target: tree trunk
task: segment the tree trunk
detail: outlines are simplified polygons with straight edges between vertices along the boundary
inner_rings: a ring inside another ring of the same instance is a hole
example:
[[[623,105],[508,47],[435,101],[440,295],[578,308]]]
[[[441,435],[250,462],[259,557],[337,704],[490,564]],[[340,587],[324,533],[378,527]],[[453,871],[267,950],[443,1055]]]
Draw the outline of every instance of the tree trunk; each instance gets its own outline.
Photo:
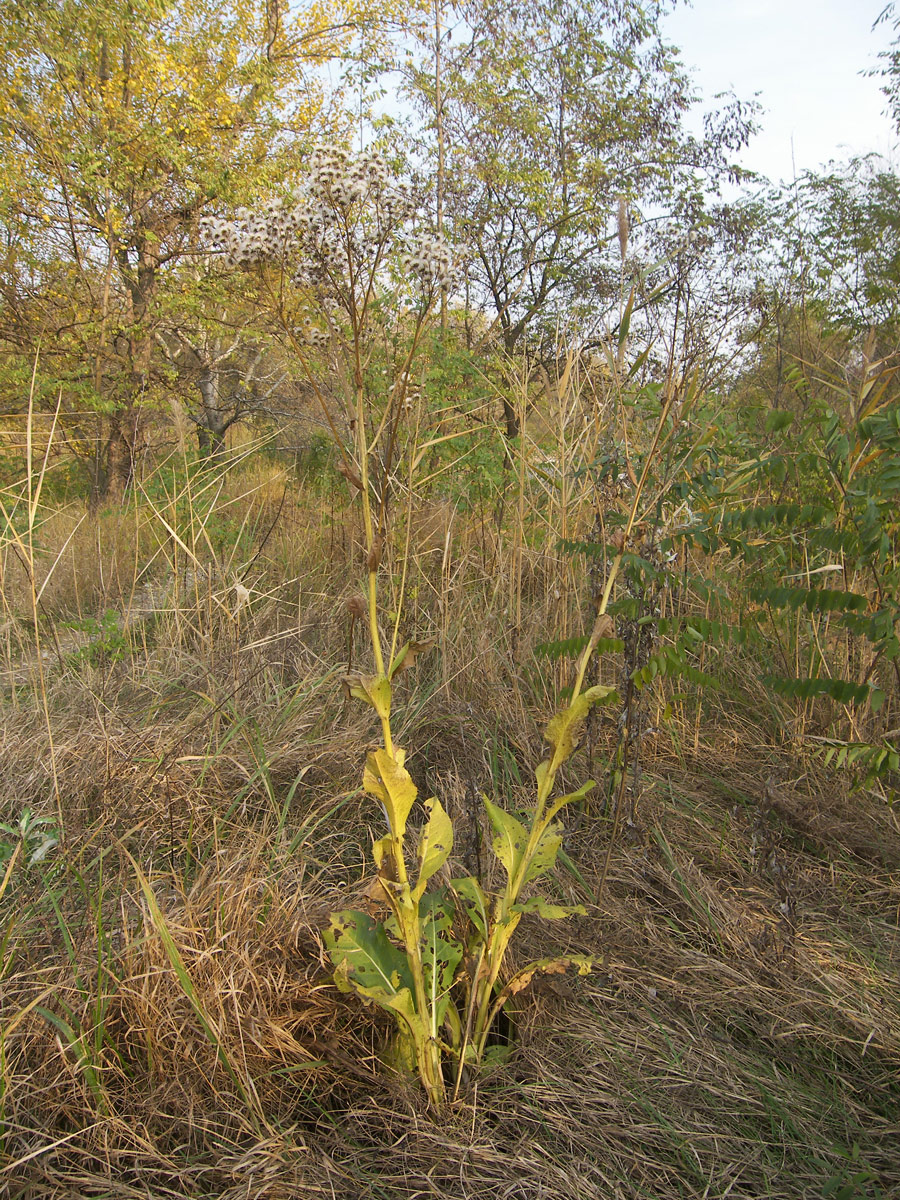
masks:
[[[221,455],[225,449],[225,436],[231,422],[217,402],[217,394],[219,379],[219,371],[213,367],[205,367],[196,383],[201,397],[201,413],[197,419],[198,435],[198,448],[201,456],[209,458]]]
[[[515,438],[519,435],[520,429],[518,414],[515,407],[506,396],[502,396],[502,401],[503,415],[506,428],[507,437],[511,439]]]
[[[132,480],[134,464],[132,450],[125,432],[121,416],[117,414],[111,418],[111,427],[110,436],[107,444],[104,498],[121,499]]]
[[[127,247],[118,246],[117,253],[121,275],[125,284],[131,328],[128,339],[129,394],[123,408],[112,417],[114,436],[110,443],[110,465],[108,487],[110,492],[121,492],[131,483],[138,451],[143,439],[144,407],[150,391],[153,344],[151,319],[158,288],[159,260],[150,248],[155,242],[146,229],[136,235],[132,247],[138,256],[136,266],[130,261]]]
[[[225,435],[227,431],[227,425],[217,426],[209,426],[205,424],[197,424],[198,450],[201,457],[210,459],[222,455],[226,449]]]

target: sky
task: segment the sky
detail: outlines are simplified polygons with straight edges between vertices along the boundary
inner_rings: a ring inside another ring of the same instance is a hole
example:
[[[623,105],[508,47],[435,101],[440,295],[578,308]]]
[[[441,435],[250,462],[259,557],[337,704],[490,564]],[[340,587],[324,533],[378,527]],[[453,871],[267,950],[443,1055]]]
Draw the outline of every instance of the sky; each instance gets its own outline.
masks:
[[[683,3],[662,22],[666,38],[681,48],[681,58],[709,107],[716,92],[731,90],[741,99],[757,98],[765,110],[758,119],[762,129],[740,157],[741,164],[774,180],[789,182],[805,170],[817,170],[831,160],[845,161],[854,154],[875,151],[896,161],[898,138],[884,112],[885,102],[879,80],[860,73],[878,64],[877,54],[891,42],[893,29],[887,23],[871,29],[887,0],[694,0],[690,8]]]

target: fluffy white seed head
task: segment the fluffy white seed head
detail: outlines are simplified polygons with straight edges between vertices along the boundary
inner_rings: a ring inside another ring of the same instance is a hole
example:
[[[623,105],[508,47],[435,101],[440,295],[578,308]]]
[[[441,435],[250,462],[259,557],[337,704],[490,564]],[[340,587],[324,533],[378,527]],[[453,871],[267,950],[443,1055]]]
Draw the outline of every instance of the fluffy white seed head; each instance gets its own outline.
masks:
[[[327,148],[311,154],[303,185],[285,199],[271,199],[254,209],[238,207],[231,218],[207,217],[200,222],[201,238],[206,249],[218,255],[227,269],[253,266],[266,262],[285,263],[296,285],[316,287],[322,293],[336,288],[353,266],[356,277],[371,277],[386,248],[400,237],[402,230],[415,216],[415,200],[409,187],[394,180],[386,160],[371,150],[353,157],[341,149]],[[450,286],[454,278],[453,255],[444,237],[423,235],[408,240],[402,262],[405,271],[426,291]]]

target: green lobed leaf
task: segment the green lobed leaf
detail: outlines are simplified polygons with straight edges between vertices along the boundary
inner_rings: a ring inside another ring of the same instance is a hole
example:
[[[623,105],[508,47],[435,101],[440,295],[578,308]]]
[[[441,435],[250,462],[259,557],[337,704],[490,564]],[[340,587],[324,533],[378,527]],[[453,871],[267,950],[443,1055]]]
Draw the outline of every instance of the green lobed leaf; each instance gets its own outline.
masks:
[[[413,981],[406,955],[389,940],[383,924],[374,921],[368,914],[354,910],[345,910],[332,914],[330,927],[323,933],[324,942],[335,968],[335,980],[340,990],[347,991],[354,988],[386,1007],[392,1007],[390,1000],[404,989],[412,991]]]
[[[492,843],[494,852],[505,868],[509,877],[513,877],[518,869],[528,836],[524,826],[513,816],[484,797],[484,802],[495,836]]]
[[[550,824],[545,830],[538,841],[530,860],[527,864],[523,882],[529,882],[552,870],[556,863],[558,852],[562,845],[561,826],[557,824]]]
[[[597,786],[595,781],[589,780],[578,789],[559,798],[553,802],[547,813],[547,818],[551,820],[565,807],[570,804],[585,799],[588,794]]]
[[[546,919],[561,919],[574,915],[586,915],[587,910],[581,905],[567,906],[550,903],[541,897],[536,896],[510,907],[512,911],[520,913],[535,913]]]
[[[469,918],[484,938],[486,938],[489,918],[489,901],[478,880],[473,876],[452,879],[449,884],[462,903]]]
[[[418,901],[422,896],[427,882],[440,868],[449,856],[453,843],[453,829],[451,820],[438,799],[432,797],[425,806],[429,818],[420,835],[418,853],[419,871],[417,884],[413,892],[413,898]]]
[[[422,897],[419,910],[421,933],[421,952],[426,995],[428,999],[434,1037],[442,1025],[450,1000],[450,990],[463,955],[463,946],[453,935],[452,930],[454,914],[445,888]]]
[[[615,688],[598,685],[584,691],[565,709],[556,714],[548,724],[545,734],[545,740],[555,749],[554,757],[557,765],[567,760],[574,751],[577,737],[590,709],[597,704],[611,703],[616,699]]]

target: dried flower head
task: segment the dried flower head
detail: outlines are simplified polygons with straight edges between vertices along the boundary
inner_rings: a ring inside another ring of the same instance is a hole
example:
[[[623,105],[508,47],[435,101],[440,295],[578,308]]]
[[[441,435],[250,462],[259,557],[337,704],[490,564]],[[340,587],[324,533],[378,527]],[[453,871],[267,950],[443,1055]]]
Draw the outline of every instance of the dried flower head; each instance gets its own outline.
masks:
[[[411,242],[403,259],[403,265],[408,274],[417,277],[426,291],[445,289],[453,283],[455,275],[452,251],[443,235],[422,235]]]
[[[311,154],[304,183],[292,195],[268,201],[256,209],[238,208],[230,219],[209,216],[201,221],[201,236],[208,250],[220,254],[227,268],[251,265],[266,261],[291,261],[299,283],[318,283],[346,267],[348,254],[360,265],[374,261],[379,248],[414,213],[414,201],[408,187],[392,179],[386,160],[376,152],[366,151],[354,157],[342,150],[330,148]]]
[[[367,604],[365,599],[361,594],[357,594],[346,599],[345,604],[347,611],[354,620],[361,620],[365,618],[367,611]]]

